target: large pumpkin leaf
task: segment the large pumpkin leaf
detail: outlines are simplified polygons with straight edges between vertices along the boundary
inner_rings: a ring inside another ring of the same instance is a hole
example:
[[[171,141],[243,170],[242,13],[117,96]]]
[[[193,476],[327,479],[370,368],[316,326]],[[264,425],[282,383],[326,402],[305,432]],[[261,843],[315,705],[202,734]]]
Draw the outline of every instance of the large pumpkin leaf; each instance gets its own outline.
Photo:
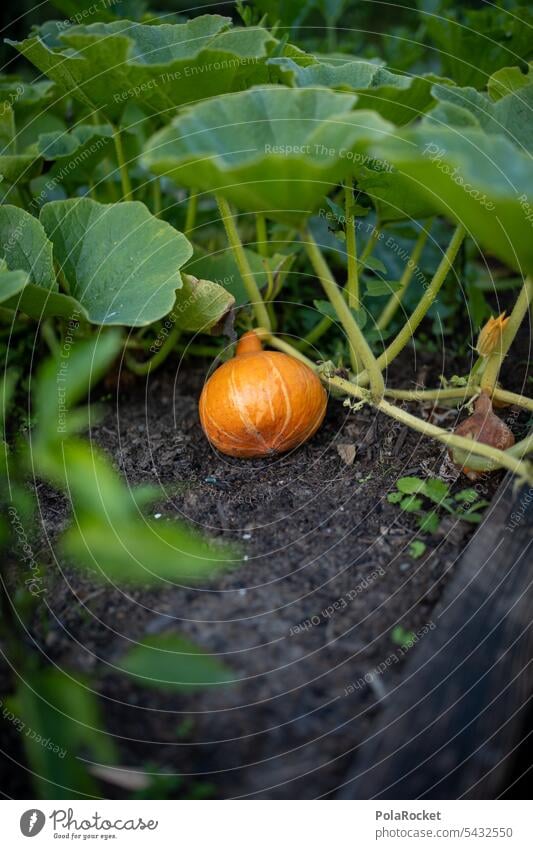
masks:
[[[531,273],[533,269],[533,161],[530,156],[522,155],[508,139],[499,135],[490,136],[480,130],[458,130],[427,125],[389,138],[386,142],[371,145],[372,152],[393,162],[406,181],[406,192],[427,201],[450,218],[463,224],[482,247],[521,273]]]
[[[4,303],[21,292],[28,283],[29,279],[29,275],[22,270],[8,271],[4,260],[0,269],[0,303]]]
[[[4,303],[4,307],[22,312],[28,316],[39,321],[49,317],[59,317],[69,320],[89,319],[87,312],[81,304],[74,298],[66,294],[45,289],[29,282],[16,296],[12,297]],[[24,272],[11,272],[19,274]]]
[[[54,257],[61,267],[73,296],[85,307],[90,320],[95,323],[137,326],[148,324],[165,315],[171,310],[175,299],[175,290],[181,288],[182,283],[179,269],[192,254],[192,248],[186,237],[168,224],[153,217],[143,203],[131,202],[104,205],[87,198],[47,203],[43,208],[40,217],[45,230],[54,247]]]
[[[12,287],[10,294],[5,297],[4,307],[23,312],[38,321],[50,316],[67,318],[88,318],[86,311],[78,301],[70,296],[59,292],[53,261],[53,247],[40,221],[26,211],[12,205],[2,205],[0,209],[0,242],[3,252],[3,261],[10,280],[4,279],[6,293]],[[24,285],[17,286],[15,280],[21,284],[24,278]]]
[[[300,66],[290,58],[282,57],[269,60],[269,64],[279,66],[281,81],[288,85],[303,87],[325,86],[338,90],[358,93],[357,109],[373,109],[386,119],[400,125],[406,124],[428,109],[435,102],[431,92],[433,83],[445,80],[434,75],[410,76],[392,73],[385,68],[367,61],[359,60],[336,64],[321,61],[305,67]]]
[[[278,86],[266,86],[235,94],[229,94],[197,105],[176,118],[172,125],[153,136],[145,149],[144,162],[152,171],[171,177],[178,183],[221,194],[244,211],[265,211],[274,219],[298,225],[313,212],[325,195],[354,165],[353,153],[359,139],[378,138],[392,126],[375,114],[366,111],[350,112],[355,102],[354,95],[332,92],[326,89],[288,89]]]
[[[134,101],[156,115],[188,103],[228,91],[240,90],[256,82],[266,82],[269,76],[264,61],[277,42],[266,30],[257,27],[244,29],[229,29],[231,19],[215,15],[202,15],[183,24],[144,25],[125,20],[66,28],[57,23],[51,22],[36,30],[22,42],[10,42],[65,92],[72,95],[93,109],[97,108],[111,119],[118,119],[128,103]]]
[[[494,73],[490,78],[487,85],[487,92],[492,100],[496,101],[527,86],[533,85],[533,63],[529,62],[527,73],[523,73],[519,67],[514,66],[502,68]]]
[[[58,289],[54,268],[52,245],[49,241],[42,225],[36,218],[24,210],[11,205],[1,205],[0,210],[0,249],[8,269],[12,271],[21,270],[27,273],[30,282],[43,289],[53,291]]]
[[[488,96],[477,91],[473,88],[463,88],[435,85],[432,92],[439,104],[426,116],[425,120],[448,126],[479,127],[489,134],[504,134],[523,151],[533,154],[533,85],[526,86],[501,98],[494,103]]]
[[[60,174],[64,178],[74,172],[78,178],[94,177],[94,166],[113,149],[113,128],[109,125],[93,125],[81,124],[68,131],[58,131],[40,134],[37,143],[37,149],[39,153],[45,160],[58,162],[58,166],[52,175],[57,178]]]
[[[357,188],[368,194],[376,210],[378,218],[382,223],[406,220],[420,220],[434,215],[437,210],[432,198],[423,195],[412,191],[410,180],[403,175],[392,163],[378,158],[369,164],[375,167],[364,167],[359,170],[357,177]]]

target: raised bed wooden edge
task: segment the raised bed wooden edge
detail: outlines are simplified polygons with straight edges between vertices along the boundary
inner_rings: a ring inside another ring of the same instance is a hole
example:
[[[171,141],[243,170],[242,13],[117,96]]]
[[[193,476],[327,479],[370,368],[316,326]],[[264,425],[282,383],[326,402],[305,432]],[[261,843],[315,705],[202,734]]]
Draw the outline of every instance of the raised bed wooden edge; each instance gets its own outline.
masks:
[[[357,750],[346,782],[337,790],[336,799],[419,799],[495,798],[509,790],[512,776],[516,774],[517,750],[530,730],[533,691],[533,488],[517,487],[511,476],[505,477],[499,488],[483,521],[469,543],[432,617],[436,627],[422,639],[406,660],[406,673],[399,687],[380,701],[381,710],[372,733]]]

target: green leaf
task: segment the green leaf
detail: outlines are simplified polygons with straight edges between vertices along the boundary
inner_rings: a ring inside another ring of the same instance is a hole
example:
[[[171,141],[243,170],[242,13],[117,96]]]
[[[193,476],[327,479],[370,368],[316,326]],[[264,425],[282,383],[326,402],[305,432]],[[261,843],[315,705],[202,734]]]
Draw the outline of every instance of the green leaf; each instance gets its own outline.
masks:
[[[21,270],[10,271],[6,269],[4,262],[4,267],[0,269],[0,302],[7,306],[4,302],[21,292],[28,283],[29,279],[29,275],[25,271]]]
[[[91,322],[99,324],[138,326],[146,325],[166,315],[171,309],[175,300],[175,290],[181,288],[182,283],[179,269],[192,254],[192,248],[185,236],[166,223],[155,218],[141,202],[102,204],[87,198],[47,203],[41,211],[41,221],[49,238],[53,242],[55,259],[60,264],[72,294],[84,307]]]
[[[369,164],[373,167],[361,167],[357,177],[357,187],[368,195],[374,205],[379,219],[384,222],[407,220],[411,221],[429,217],[435,213],[435,205],[420,194],[413,191],[409,181],[400,170],[394,168],[391,162],[379,157]]]
[[[426,550],[427,546],[423,541],[419,540],[413,540],[409,546],[409,554],[415,559],[419,559],[423,555]]]
[[[141,522],[138,515],[109,522],[100,507],[99,514],[85,514],[82,521],[68,530],[60,540],[60,549],[64,556],[74,561],[77,565],[88,569],[96,580],[124,585],[147,586],[162,583],[190,585],[209,578],[224,565],[228,566],[232,562],[227,549],[217,549],[176,523],[162,523],[154,520]]]
[[[387,499],[389,503],[393,503],[393,504],[401,502],[404,496],[401,492],[392,492],[387,495]]]
[[[424,491],[425,481],[416,477],[409,476],[398,479],[396,485],[399,491],[406,494],[415,494]]]
[[[508,94],[495,103],[488,97],[472,88],[461,88],[439,85],[434,85],[433,92],[438,104],[425,118],[425,122],[433,121],[450,126],[479,127],[489,134],[504,134],[524,152],[533,154],[533,85],[528,86],[515,93]],[[445,107],[451,107],[456,111],[451,111]]]
[[[372,297],[385,296],[383,295],[389,296],[394,293],[401,290],[402,284],[398,281],[389,281],[376,279],[366,280],[366,295]]]
[[[19,151],[17,143],[17,136],[15,126],[14,112],[10,103],[6,101],[0,103],[0,176],[8,182],[12,184],[28,182],[41,172],[41,160],[38,154],[32,149]]]
[[[493,4],[480,9],[469,9],[465,3],[454,6],[453,13],[424,15],[424,21],[430,36],[439,49],[439,53],[444,72],[460,85],[470,85],[480,89],[486,86],[488,77],[495,71],[522,58],[529,58],[531,51],[531,28],[533,24],[533,16],[530,7],[513,4],[512,13]]]
[[[320,61],[303,67],[292,59],[283,57],[269,60],[269,65],[275,65],[279,68],[280,80],[287,85],[302,87],[312,87],[323,86],[337,90],[358,93],[357,108],[374,110],[387,120],[399,125],[407,123],[426,111],[434,102],[431,91],[433,83],[445,80],[432,74],[417,76],[399,75],[371,62],[358,60],[336,64]]]
[[[479,498],[478,492],[473,488],[468,488],[463,490],[462,490],[454,495],[454,500],[461,502],[468,502],[472,503],[476,502]]]
[[[403,626],[396,626],[391,633],[391,640],[397,645],[401,647],[412,647],[416,641],[416,637],[414,633],[405,629]]]
[[[496,101],[525,87],[533,84],[533,63],[529,62],[527,73],[523,73],[520,67],[514,66],[502,68],[495,72],[490,78],[487,85],[487,92],[492,100]]]
[[[450,488],[448,484],[437,478],[429,478],[424,483],[423,493],[428,498],[437,503],[440,503],[448,496]]]
[[[237,308],[249,302],[249,297],[231,249],[223,250],[216,253],[207,253],[196,247],[195,254],[183,270],[199,278],[205,279],[223,287],[234,298]],[[271,257],[265,258],[246,247],[244,251],[251,270],[261,290],[267,286],[267,268],[270,268],[274,277],[276,292],[282,284],[294,260],[294,254],[275,254]]]
[[[58,287],[54,268],[52,247],[40,222],[26,211],[11,205],[1,205],[0,210],[0,249],[3,253],[8,269],[12,271],[21,270],[27,273],[30,282],[46,290],[57,291]]]
[[[329,301],[317,299],[313,301],[315,308],[321,313],[338,323],[339,319],[335,309]],[[350,311],[361,329],[365,327],[367,320],[367,314],[364,309],[360,310],[351,309]]]
[[[98,162],[114,150],[113,139],[113,131],[111,125],[91,125],[79,124],[68,132],[58,131],[40,134],[37,143],[37,148],[41,156],[46,160],[57,162],[56,167],[52,169],[51,177],[65,181],[66,177],[75,177],[79,183],[84,179],[90,179],[94,177],[94,169]]]
[[[89,339],[76,338],[77,329],[75,325],[70,325],[59,358],[49,358],[39,370],[34,389],[34,411],[37,417],[36,438],[42,442],[57,441],[65,431],[67,417],[69,412],[104,375],[122,347],[122,336],[119,330],[114,328],[100,333]],[[57,451],[57,461],[62,470],[64,461]],[[80,468],[79,457],[73,459],[73,468]]]
[[[266,30],[256,27],[243,29],[229,28],[231,19],[216,15],[202,15],[182,24],[165,24],[145,25],[125,20],[64,28],[58,23],[51,22],[36,30],[22,42],[9,42],[58,85],[65,94],[75,97],[91,109],[98,109],[115,123],[128,103],[135,102],[154,115],[163,115],[185,104],[226,92],[241,90],[256,82],[268,82],[265,60],[277,42]]]
[[[368,257],[363,261],[358,261],[360,266],[383,274],[387,273],[386,267],[382,261],[375,257]]]
[[[13,310],[20,311],[32,318],[40,321],[48,317],[59,317],[76,322],[81,319],[88,320],[88,315],[86,311],[78,301],[70,296],[57,292],[48,290],[36,285],[28,283],[19,295],[11,298],[3,306]]]
[[[373,152],[394,162],[404,178],[406,196],[418,197],[453,220],[460,222],[477,242],[488,252],[523,274],[533,271],[533,241],[531,237],[533,214],[533,160],[519,152],[514,144],[502,136],[490,136],[480,130],[464,130],[459,133],[452,129],[426,126],[402,132],[379,145],[372,145]]]
[[[218,284],[209,280],[200,279],[188,274],[182,274],[183,286],[177,294],[176,301],[172,310],[172,314],[178,326],[189,331],[207,332],[218,324],[235,304],[235,299],[227,290]]]
[[[423,533],[434,533],[438,529],[440,522],[440,518],[436,510],[432,510],[420,518],[418,522],[419,528]]]
[[[407,512],[415,512],[419,511],[422,507],[423,501],[412,494],[411,496],[404,497],[400,504],[401,508]]]
[[[9,699],[9,708],[16,716],[16,727],[20,730],[22,740],[37,789],[36,797],[49,799],[74,798],[85,798],[89,795],[99,796],[98,786],[88,773],[82,758],[89,758],[108,764],[117,763],[117,755],[113,742],[104,729],[98,703],[87,681],[54,667],[32,672],[28,685],[20,679],[15,696]]]
[[[379,138],[391,126],[372,112],[350,112],[355,100],[354,96],[320,89],[288,89],[268,85],[237,94],[230,94],[201,103],[176,118],[171,125],[153,136],[145,150],[144,165],[156,173],[170,177],[180,184],[220,194],[243,211],[266,212],[273,219],[301,227],[303,219],[315,210],[328,192],[342,177],[353,169],[353,152],[361,139]]]
[[[480,524],[483,518],[483,515],[477,511],[481,509],[489,502],[481,502],[480,504],[475,506],[472,510],[466,512],[462,512],[458,514],[459,518],[463,521],[468,522],[472,524]]]
[[[145,638],[125,655],[117,664],[120,670],[132,676],[138,685],[185,692],[203,687],[230,683],[235,675],[216,658],[204,652],[194,644],[183,638],[174,634],[160,634]]]

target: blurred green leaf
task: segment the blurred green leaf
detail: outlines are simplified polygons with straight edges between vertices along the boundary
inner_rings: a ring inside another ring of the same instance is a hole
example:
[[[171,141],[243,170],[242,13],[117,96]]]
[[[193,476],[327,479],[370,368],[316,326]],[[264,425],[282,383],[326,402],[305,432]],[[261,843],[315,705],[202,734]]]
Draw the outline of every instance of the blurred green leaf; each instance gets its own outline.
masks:
[[[187,691],[211,685],[230,684],[234,678],[234,673],[215,657],[206,653],[189,641],[174,634],[160,634],[145,638],[122,657],[116,666],[133,677],[136,683],[143,686],[182,691]]]
[[[60,542],[60,549],[65,557],[90,570],[92,575],[100,581],[129,585],[145,586],[163,582],[177,585],[195,583],[208,579],[218,570],[232,565],[231,552],[227,549],[215,548],[177,523],[164,523],[156,521],[143,520],[138,513],[122,519],[108,520],[100,507],[98,515],[84,514],[75,526],[66,531]],[[124,491],[121,498],[131,503],[132,499]]]
[[[68,414],[106,372],[121,348],[122,336],[118,329],[110,329],[88,339],[76,339],[74,335],[68,345],[64,345],[60,359],[51,358],[42,366],[38,374],[34,391],[34,410],[37,417],[36,437],[44,443],[62,439],[68,424]],[[75,330],[71,327],[71,333],[75,334]]]
[[[32,671],[28,683],[20,678],[16,694],[9,701],[9,707],[15,714],[39,797],[45,799],[84,798],[88,795],[99,796],[98,786],[89,774],[80,755],[109,764],[117,761],[114,743],[104,730],[97,701],[87,683],[71,674],[55,668]]]
[[[525,87],[533,84],[533,63],[529,62],[527,73],[523,73],[520,67],[514,66],[502,68],[494,73],[490,78],[487,85],[487,92],[492,100],[496,101]]]

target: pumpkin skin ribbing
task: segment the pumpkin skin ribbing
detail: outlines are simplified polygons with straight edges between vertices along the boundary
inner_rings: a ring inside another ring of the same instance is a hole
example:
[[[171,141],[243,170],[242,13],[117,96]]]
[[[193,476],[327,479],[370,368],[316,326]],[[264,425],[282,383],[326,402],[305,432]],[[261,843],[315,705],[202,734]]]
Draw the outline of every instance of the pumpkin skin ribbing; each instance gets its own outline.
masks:
[[[234,358],[218,368],[204,386],[199,403],[200,421],[205,434],[214,447],[227,455],[244,458],[260,457],[285,452],[302,444],[316,432],[323,420],[327,404],[327,395],[317,376],[303,363],[281,352],[263,351],[259,338],[251,331],[241,338]]]

